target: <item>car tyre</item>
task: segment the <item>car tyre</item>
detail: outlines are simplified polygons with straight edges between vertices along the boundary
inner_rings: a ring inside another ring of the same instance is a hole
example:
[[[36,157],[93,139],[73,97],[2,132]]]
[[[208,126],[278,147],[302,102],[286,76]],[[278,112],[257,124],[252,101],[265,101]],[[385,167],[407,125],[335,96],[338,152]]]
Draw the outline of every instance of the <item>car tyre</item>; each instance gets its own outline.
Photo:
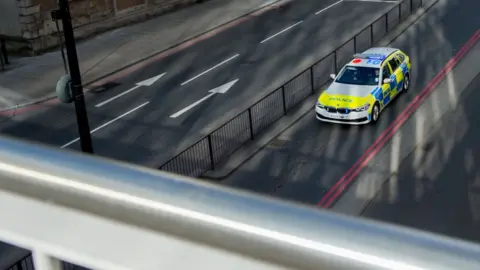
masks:
[[[371,117],[371,121],[372,123],[376,123],[378,121],[380,114],[380,107],[378,102],[376,102],[373,107],[372,110]]]
[[[407,73],[404,78],[404,80],[402,92],[407,92],[409,90],[411,81],[410,82],[410,77],[408,73]]]

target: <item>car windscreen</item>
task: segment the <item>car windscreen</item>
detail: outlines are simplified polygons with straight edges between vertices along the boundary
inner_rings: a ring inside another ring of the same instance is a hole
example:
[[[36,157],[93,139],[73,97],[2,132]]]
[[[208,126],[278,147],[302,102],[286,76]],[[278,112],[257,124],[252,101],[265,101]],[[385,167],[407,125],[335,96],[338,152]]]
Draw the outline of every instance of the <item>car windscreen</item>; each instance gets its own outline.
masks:
[[[346,66],[338,76],[336,80],[337,83],[349,84],[358,85],[378,85],[380,69],[378,68],[370,67],[350,66]]]

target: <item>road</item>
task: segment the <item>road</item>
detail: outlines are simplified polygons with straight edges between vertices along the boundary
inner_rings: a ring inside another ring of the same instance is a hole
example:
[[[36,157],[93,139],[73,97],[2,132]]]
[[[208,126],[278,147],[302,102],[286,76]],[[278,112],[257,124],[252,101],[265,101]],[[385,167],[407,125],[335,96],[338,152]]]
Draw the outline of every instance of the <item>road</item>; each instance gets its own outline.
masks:
[[[93,139],[96,154],[148,166],[158,166],[180,151],[251,105],[270,91],[333,50],[392,7],[395,3],[378,1],[297,0],[267,12],[164,58],[110,83],[110,88],[86,95],[91,128],[94,132]],[[1,125],[2,133],[22,138],[79,150],[77,127],[72,106],[59,104],[27,113]],[[215,94],[208,91],[223,86]]]
[[[404,180],[419,172],[411,168],[398,167],[411,149],[422,139],[430,126],[441,126],[436,118],[444,108],[451,106],[453,93],[464,91],[474,91],[466,86],[480,70],[478,63],[480,45],[476,44],[472,49],[457,62],[452,71],[442,79],[433,80],[447,65],[454,55],[464,53],[461,49],[473,36],[478,39],[480,24],[476,11],[480,6],[480,2],[471,0],[465,1],[441,0],[411,27],[391,43],[392,47],[400,48],[413,58],[412,84],[409,92],[401,95],[382,113],[380,121],[377,125],[361,126],[348,126],[322,123],[316,120],[313,110],[276,138],[222,182],[226,185],[262,193],[289,200],[326,207],[332,207],[336,211],[352,214],[359,214],[372,195],[361,198],[360,193],[367,193],[376,186],[369,182],[376,174],[384,178],[377,180],[381,183],[397,170]],[[462,216],[471,210],[467,205],[466,181],[473,185],[474,169],[467,175],[464,171],[463,160],[447,161],[443,164],[430,165],[429,171],[445,172],[443,178],[431,179],[429,183],[438,182],[438,188],[432,187],[429,199],[416,203],[412,194],[406,194],[400,209],[394,206],[386,207],[386,202],[371,205],[367,208],[365,215],[375,218],[410,224],[417,224],[435,230],[430,226],[436,222],[438,227],[461,231],[457,225],[468,227],[474,218]],[[405,110],[408,104],[418,102],[420,94],[426,90],[432,91],[415,114],[411,116],[408,123],[396,130],[396,137],[387,143],[377,144],[377,149],[368,153],[375,156],[375,151],[380,152],[368,164],[368,172],[357,172],[351,179],[361,179],[363,183],[337,194],[328,191],[340,180],[345,179],[347,173],[377,139]],[[465,112],[463,122],[468,121],[470,127],[475,128],[476,111],[472,109],[477,99],[473,96],[468,98],[470,106],[462,105]],[[471,145],[459,144],[457,150],[472,153],[476,148]],[[478,78],[469,86],[478,89]],[[388,189],[396,191],[399,187],[389,184]],[[456,126],[446,126],[447,130],[454,131]],[[415,222],[415,218],[423,215],[426,217]],[[475,162],[474,155],[468,162]],[[468,138],[476,138],[473,132]],[[440,220],[444,210],[446,217]],[[427,222],[428,217],[437,218]],[[397,186],[403,180],[396,180]],[[480,165],[477,161],[473,167]],[[444,194],[435,193],[434,190]],[[438,203],[443,198],[443,203]]]
[[[480,68],[479,73],[466,89],[458,107],[454,111],[443,117],[436,127],[428,136],[422,147],[417,148],[399,165],[399,173],[384,184],[371,203],[367,206],[362,215],[366,217],[422,229],[427,228],[432,231],[473,241],[480,242],[480,175],[480,146],[477,141],[480,136],[480,108],[477,101],[480,97]],[[393,201],[389,190],[394,182],[400,183]]]

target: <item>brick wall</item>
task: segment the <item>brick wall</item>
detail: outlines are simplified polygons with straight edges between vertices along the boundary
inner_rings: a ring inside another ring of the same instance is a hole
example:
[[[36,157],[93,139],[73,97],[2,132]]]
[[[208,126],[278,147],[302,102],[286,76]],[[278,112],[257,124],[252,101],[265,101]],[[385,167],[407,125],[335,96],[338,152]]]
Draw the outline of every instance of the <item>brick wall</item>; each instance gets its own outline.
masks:
[[[188,5],[200,1],[196,0],[69,0],[70,9],[75,30],[76,39],[82,39],[116,27],[146,19],[149,16],[156,15]],[[29,52],[34,54],[39,53],[45,50],[57,47],[59,41],[55,22],[51,20],[51,11],[57,8],[57,0],[15,0],[19,11],[19,21],[24,42]],[[60,29],[62,29],[61,22],[59,22]]]

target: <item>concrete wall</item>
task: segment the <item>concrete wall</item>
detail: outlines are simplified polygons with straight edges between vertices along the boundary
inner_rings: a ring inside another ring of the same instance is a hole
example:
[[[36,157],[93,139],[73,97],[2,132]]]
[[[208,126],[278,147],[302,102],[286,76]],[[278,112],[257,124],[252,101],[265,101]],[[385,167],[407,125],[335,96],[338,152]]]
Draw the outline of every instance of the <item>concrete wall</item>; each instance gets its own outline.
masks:
[[[16,0],[0,0],[0,35],[17,36],[21,36],[21,28],[19,22],[19,16],[17,7]]]

